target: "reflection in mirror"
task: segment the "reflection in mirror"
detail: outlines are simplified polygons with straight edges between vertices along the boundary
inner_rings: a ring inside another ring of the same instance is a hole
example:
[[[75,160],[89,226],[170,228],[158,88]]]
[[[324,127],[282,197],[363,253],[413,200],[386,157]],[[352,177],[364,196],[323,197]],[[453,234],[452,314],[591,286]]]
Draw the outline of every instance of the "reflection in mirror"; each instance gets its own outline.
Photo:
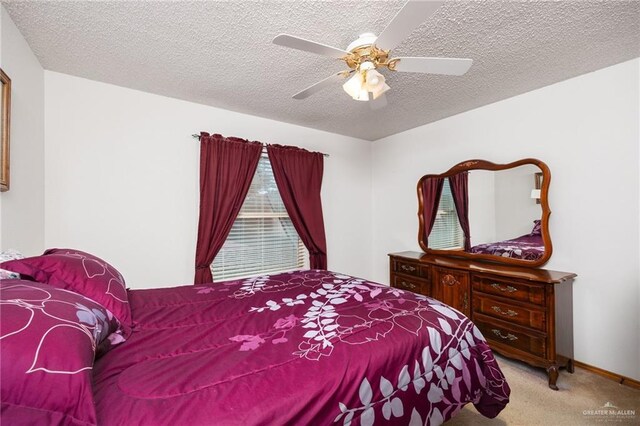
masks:
[[[546,261],[550,254],[551,245],[548,236],[545,240],[542,230],[546,201],[541,204],[544,171],[549,172],[544,163],[539,162],[544,170],[536,164],[519,164],[515,167],[500,169],[499,165],[478,161],[476,162],[496,166],[496,170],[455,166],[451,171],[441,175],[429,175],[422,178],[418,187],[421,206],[421,247],[428,250],[447,251],[456,256],[470,254],[537,263]]]

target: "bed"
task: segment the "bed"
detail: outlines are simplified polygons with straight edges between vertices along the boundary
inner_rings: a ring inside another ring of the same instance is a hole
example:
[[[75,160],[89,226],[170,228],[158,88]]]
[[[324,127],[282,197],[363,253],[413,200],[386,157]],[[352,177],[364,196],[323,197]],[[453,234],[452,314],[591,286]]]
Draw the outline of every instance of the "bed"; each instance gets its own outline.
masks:
[[[91,319],[64,317],[68,331],[99,355],[96,361],[78,361],[63,374],[45,373],[56,370],[43,365],[71,361],[44,360],[40,350],[52,326],[49,322],[38,330],[38,314],[58,298],[74,297],[76,293],[33,281],[5,280],[0,285],[3,305],[13,306],[2,311],[2,356],[16,361],[10,368],[4,361],[1,372],[11,379],[2,381],[2,420],[11,423],[39,422],[46,418],[48,423],[117,425],[146,424],[230,425],[275,424],[440,424],[455,415],[469,401],[486,417],[494,417],[507,405],[510,390],[491,351],[478,329],[464,315],[433,299],[335,272],[306,270],[205,285],[127,291],[126,296],[131,315],[130,326],[104,336],[116,316],[88,305],[96,298],[64,302],[78,312],[105,312]],[[32,406],[44,403],[33,396],[27,402],[15,400],[30,386],[33,380],[40,394],[52,393],[54,389],[78,389],[83,392],[84,407]],[[91,381],[89,396],[86,384],[47,382],[49,378],[78,381],[80,375]],[[123,299],[117,278],[109,278],[107,291]],[[25,342],[25,333],[36,334],[37,347]],[[33,314],[27,328],[22,313],[28,306]],[[34,372],[36,363],[43,368]]]
[[[513,239],[497,242],[482,244],[474,246],[470,249],[470,253],[489,254],[504,257],[527,260],[538,260],[544,255],[545,249],[541,235],[534,235],[526,234]]]
[[[545,246],[543,240],[541,229],[541,220],[533,220],[534,225],[530,233],[521,236],[513,239],[490,243],[481,244],[471,247],[470,252],[472,253],[487,254],[517,259],[529,260],[534,261],[539,259],[545,254]]]

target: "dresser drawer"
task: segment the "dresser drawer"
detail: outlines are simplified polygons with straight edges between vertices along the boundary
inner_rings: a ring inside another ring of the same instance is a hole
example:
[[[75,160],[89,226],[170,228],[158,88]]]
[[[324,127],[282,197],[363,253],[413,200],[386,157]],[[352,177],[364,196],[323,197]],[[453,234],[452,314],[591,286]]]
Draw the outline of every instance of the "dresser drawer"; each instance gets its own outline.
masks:
[[[482,314],[514,323],[519,325],[536,329],[542,331],[546,331],[546,317],[545,310],[541,308],[527,307],[520,306],[476,291],[473,296],[473,312]]]
[[[394,272],[417,277],[424,278],[429,278],[429,272],[430,268],[426,266],[394,259],[393,266],[394,264]]]
[[[398,288],[403,290],[407,290],[415,293],[424,294],[423,283],[421,280],[408,278],[394,275],[393,278],[392,287]]]
[[[500,321],[497,321],[483,315],[474,315],[474,322],[489,343],[494,342],[509,346],[541,358],[546,358],[546,335],[532,331],[524,330],[516,326],[507,325]]]
[[[544,284],[530,284],[518,281],[507,280],[487,275],[473,274],[473,289],[490,294],[498,295],[512,299],[539,305],[545,305],[545,291]]]

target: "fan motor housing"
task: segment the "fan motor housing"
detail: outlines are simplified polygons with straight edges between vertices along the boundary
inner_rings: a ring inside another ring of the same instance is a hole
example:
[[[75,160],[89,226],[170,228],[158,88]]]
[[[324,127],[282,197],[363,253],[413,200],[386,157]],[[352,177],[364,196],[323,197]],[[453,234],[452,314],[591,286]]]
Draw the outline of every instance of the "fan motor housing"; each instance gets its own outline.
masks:
[[[372,33],[364,33],[356,40],[349,45],[347,49],[351,53],[343,58],[342,58],[350,69],[358,69],[360,65],[365,62],[372,62],[375,66],[377,68],[381,66],[387,66],[389,54],[389,51],[385,51],[377,48],[374,44],[377,37]]]
[[[374,44],[377,39],[376,35],[372,33],[364,33],[359,35],[358,39],[349,44],[346,50],[352,52],[358,48],[365,46],[369,46]]]

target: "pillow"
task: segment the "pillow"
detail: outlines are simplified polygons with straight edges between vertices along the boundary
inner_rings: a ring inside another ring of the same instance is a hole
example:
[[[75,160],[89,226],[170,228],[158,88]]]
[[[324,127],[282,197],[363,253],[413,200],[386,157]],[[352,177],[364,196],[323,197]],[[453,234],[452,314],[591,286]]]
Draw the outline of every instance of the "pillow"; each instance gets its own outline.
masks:
[[[3,424],[63,424],[84,425],[97,423],[92,390],[92,370],[96,352],[103,352],[116,343],[124,340],[117,333],[119,324],[110,312],[94,301],[74,292],[31,281],[21,280],[3,280],[0,284],[0,300],[2,307],[0,314],[0,376],[0,397],[1,403],[0,418]]]
[[[69,249],[49,249],[39,256],[5,262],[0,264],[1,268],[21,274],[22,278],[31,277],[36,281],[76,292],[89,298],[100,304],[113,313],[122,326],[125,336],[129,335],[132,323],[131,312],[124,280],[121,274],[112,266],[103,260],[91,254],[77,250]]]
[[[530,236],[540,236],[541,234],[541,221],[539,220],[534,220],[534,226],[530,234]]]
[[[24,255],[17,251],[13,249],[10,249],[0,252],[0,262],[2,262],[16,259],[20,259],[24,258]],[[0,280],[9,279],[15,279],[20,278],[20,274],[10,271],[5,270],[0,268]]]

